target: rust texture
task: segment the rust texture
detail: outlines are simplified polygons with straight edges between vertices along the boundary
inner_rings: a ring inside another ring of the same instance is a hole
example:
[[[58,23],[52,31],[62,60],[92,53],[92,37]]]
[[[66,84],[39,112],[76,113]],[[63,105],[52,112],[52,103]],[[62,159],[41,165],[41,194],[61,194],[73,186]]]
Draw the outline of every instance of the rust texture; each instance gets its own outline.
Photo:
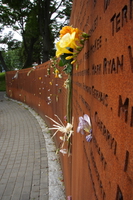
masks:
[[[78,58],[79,67],[77,71],[73,65],[72,108],[72,114],[74,117],[74,134],[72,138],[72,156],[68,158],[67,156],[61,156],[61,161],[63,170],[66,189],[66,196],[72,196],[72,200],[132,200],[133,198],[133,117],[133,0],[99,0],[92,1],[88,0],[74,0],[70,24],[90,34],[89,42],[88,40]],[[11,79],[16,72],[7,72],[7,92],[8,96],[17,99],[26,103],[32,107],[44,118],[45,114],[54,118],[55,112],[62,120],[66,114],[66,89],[62,87],[66,77],[64,75],[63,79],[56,79],[51,75],[46,77],[48,62],[42,65],[38,65],[36,70],[32,71],[28,77],[27,74],[30,69],[20,70],[18,75],[18,79]],[[91,118],[93,133],[93,138],[91,142],[87,142],[84,135],[77,133],[77,128],[79,120],[79,116],[83,116],[83,114],[88,114]],[[58,86],[48,84],[52,79],[57,82]],[[51,94],[52,101],[49,105],[47,97]],[[56,137],[56,145],[59,145],[58,137]],[[50,122],[46,120],[47,124],[51,126]],[[62,90],[59,92],[59,87]]]

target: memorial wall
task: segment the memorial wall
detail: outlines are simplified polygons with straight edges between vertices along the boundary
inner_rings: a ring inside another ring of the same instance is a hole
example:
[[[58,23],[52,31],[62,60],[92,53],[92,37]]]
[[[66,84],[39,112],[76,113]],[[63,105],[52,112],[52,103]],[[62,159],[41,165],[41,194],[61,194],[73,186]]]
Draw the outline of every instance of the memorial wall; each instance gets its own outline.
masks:
[[[77,200],[83,199],[92,200],[129,200],[133,199],[133,160],[132,156],[133,150],[133,0],[102,0],[98,1],[83,0],[73,1],[73,9],[71,15],[71,24],[91,35],[83,50],[78,57],[79,66],[78,70],[73,70],[73,116],[76,116],[73,124],[78,126],[78,116],[82,116],[87,113],[90,117],[92,122],[92,132],[93,138],[91,142],[87,143],[84,135],[76,134],[73,139],[72,176],[72,199]],[[74,134],[76,131],[76,126],[74,126]]]
[[[71,156],[64,155],[60,155],[63,171],[66,190],[66,198],[70,200],[133,200],[133,0],[74,0],[71,16],[70,25],[76,27],[90,35],[89,40],[86,41],[84,47],[78,56],[78,70],[75,63],[73,66],[72,85],[72,115],[74,118],[74,124],[73,128],[74,132],[71,139],[72,145]],[[19,70],[17,79],[13,78],[16,72],[8,72],[6,77],[7,79],[7,95],[11,97],[26,103],[35,109],[46,121],[50,127],[52,123],[44,116],[47,115],[53,118],[56,113],[62,120],[66,114],[66,104],[67,92],[63,85],[66,78],[65,74],[62,78],[54,78],[53,74],[47,74],[47,70],[49,66],[49,62],[36,66],[35,71],[31,68],[23,70]],[[92,126],[92,140],[88,143],[86,140],[87,133],[82,134],[77,132],[77,128],[79,123],[79,117],[84,115],[85,113],[90,117]],[[55,140],[57,147],[59,144],[58,133]]]

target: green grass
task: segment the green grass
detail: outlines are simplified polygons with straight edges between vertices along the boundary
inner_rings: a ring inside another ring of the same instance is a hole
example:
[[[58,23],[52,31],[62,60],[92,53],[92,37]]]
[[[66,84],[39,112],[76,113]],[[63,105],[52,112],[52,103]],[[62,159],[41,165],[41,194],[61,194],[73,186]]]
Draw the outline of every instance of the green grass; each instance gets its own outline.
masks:
[[[5,72],[1,73],[0,74],[0,91],[6,91],[6,87],[5,76]]]

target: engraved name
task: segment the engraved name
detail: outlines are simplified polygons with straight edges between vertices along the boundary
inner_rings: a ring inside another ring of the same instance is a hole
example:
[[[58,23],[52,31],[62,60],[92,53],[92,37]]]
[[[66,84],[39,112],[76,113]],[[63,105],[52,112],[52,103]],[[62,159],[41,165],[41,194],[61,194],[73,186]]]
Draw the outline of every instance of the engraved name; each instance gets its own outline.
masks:
[[[101,151],[96,139],[93,134],[93,141],[96,148],[97,152],[98,153],[100,157],[100,161],[102,162],[104,170],[106,168],[107,162],[106,162],[102,152]]]
[[[104,12],[105,12],[110,4],[111,0],[104,0]]]
[[[130,122],[129,123],[130,127],[133,127],[133,107],[132,105],[129,113],[129,98],[126,98],[124,102],[122,101],[122,97],[123,96],[119,95],[118,108],[118,117],[120,117],[120,119],[124,121],[126,123]]]
[[[123,71],[123,64],[124,56],[122,55],[119,57],[118,57],[111,59],[104,58],[103,61],[103,74],[107,74],[118,73],[119,71]]]
[[[87,101],[80,95],[79,96],[79,97],[84,105],[85,105],[86,109],[90,112],[91,108]]]
[[[119,32],[124,25],[130,20],[133,18],[133,0],[129,0],[129,4],[128,5],[124,5],[124,6],[119,13],[115,13],[111,18],[110,21],[112,25],[112,35],[114,36],[115,33]]]
[[[96,176],[99,184],[100,192],[101,190],[102,200],[106,199],[105,198],[105,193],[103,187],[102,181],[101,181],[100,177],[96,164],[96,162],[95,162],[92,150],[91,149],[90,154],[92,160],[93,166],[95,170]]]
[[[132,47],[130,46],[128,46],[129,56],[130,61],[131,71],[133,74],[133,56]]]
[[[91,28],[90,29],[88,34],[91,35],[92,35],[92,34],[96,29],[98,25],[98,16],[97,16],[94,21]]]
[[[88,156],[86,150],[85,145],[83,145],[84,149],[84,151],[88,164],[89,172],[90,170],[90,175],[91,179],[94,192],[94,193],[96,200],[98,200],[98,199],[95,186],[92,174],[92,171],[90,166],[90,162],[88,158]],[[84,143],[83,142],[83,144],[84,144]]]
[[[96,89],[95,88],[94,86],[90,87],[90,86],[83,84],[85,83],[74,82],[74,84],[75,84],[79,87],[83,88],[85,91],[91,95],[105,106],[108,106],[108,94],[102,92]]]
[[[108,144],[110,148],[113,152],[114,155],[116,155],[117,149],[117,142],[116,141],[112,136],[109,131],[103,123],[99,117],[97,112],[95,112],[95,121],[97,126],[100,130],[103,135],[108,143]]]
[[[99,38],[95,39],[93,43],[93,44],[90,45],[89,50],[85,53],[84,58],[87,59],[91,56],[90,55],[98,50],[102,47],[102,36],[99,36]]]
[[[77,76],[82,76],[89,75],[89,70],[90,72],[89,67],[88,69],[77,72],[72,75]]]
[[[118,56],[114,58],[103,58],[103,64],[101,63],[96,64],[92,64],[90,71],[88,68],[88,73],[87,73],[83,75],[88,75],[93,74],[91,75],[110,74],[117,74],[121,72],[123,72],[124,64],[124,55],[119,55],[121,56]],[[131,69],[133,73],[133,59],[131,46],[128,47],[130,60],[131,64]],[[88,58],[89,54],[86,52],[84,55],[85,58]],[[79,71],[79,75],[83,74],[82,72],[80,73]]]

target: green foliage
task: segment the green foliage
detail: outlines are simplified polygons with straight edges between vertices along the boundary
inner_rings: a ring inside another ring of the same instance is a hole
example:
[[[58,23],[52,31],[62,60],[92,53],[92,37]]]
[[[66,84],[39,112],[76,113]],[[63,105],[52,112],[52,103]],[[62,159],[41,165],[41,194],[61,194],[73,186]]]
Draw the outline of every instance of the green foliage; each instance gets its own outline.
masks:
[[[0,91],[5,91],[6,89],[5,77],[5,73],[3,72],[4,73],[0,73]]]
[[[71,65],[72,60],[66,60],[66,57],[72,55],[70,54],[64,54],[60,56],[61,60],[60,58],[59,66],[64,67],[63,71],[67,74],[70,74],[72,70],[72,63]]]
[[[66,74],[70,74],[72,71],[72,64],[71,63],[67,63],[67,64],[64,69],[63,72],[64,70]]]
[[[0,0],[0,23],[2,26],[0,30],[4,27],[11,27],[15,31],[20,31],[23,40],[21,44],[13,39],[11,34],[6,37],[2,38],[0,36],[0,43],[5,42],[8,47],[8,51],[21,48],[21,64],[25,68],[31,66],[33,62],[41,63],[47,61],[50,57],[54,56],[55,51],[54,44],[54,40],[58,37],[59,31],[64,25],[68,24],[68,20],[70,16],[70,13],[72,4],[72,0],[61,0],[57,2],[56,0],[35,0],[31,1],[27,0]],[[14,67],[16,65],[14,61],[14,50],[12,53],[10,52],[3,54],[6,58],[5,63],[10,63],[10,65]],[[11,53],[13,56],[13,61],[9,61],[11,58]]]
[[[3,52],[3,56],[6,64],[8,68],[8,69],[12,70],[16,69],[14,68],[20,69],[24,66],[23,65],[21,54],[21,48],[17,48],[17,49],[10,50],[6,52]]]

